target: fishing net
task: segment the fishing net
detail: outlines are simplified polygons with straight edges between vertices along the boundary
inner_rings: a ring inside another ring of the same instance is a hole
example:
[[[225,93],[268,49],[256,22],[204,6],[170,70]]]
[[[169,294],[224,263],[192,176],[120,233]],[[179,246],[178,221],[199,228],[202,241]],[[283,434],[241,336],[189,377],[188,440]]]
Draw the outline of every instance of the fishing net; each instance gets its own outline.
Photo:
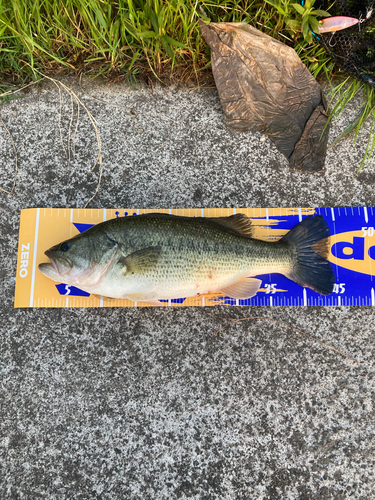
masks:
[[[330,56],[335,63],[348,74],[369,85],[375,88],[375,5],[373,10],[373,2],[370,0],[336,0],[331,7],[331,1],[323,0],[317,0],[314,5],[315,9],[327,10],[333,16],[343,16],[352,17],[358,19],[359,23],[351,27],[332,33],[314,33],[314,37]]]

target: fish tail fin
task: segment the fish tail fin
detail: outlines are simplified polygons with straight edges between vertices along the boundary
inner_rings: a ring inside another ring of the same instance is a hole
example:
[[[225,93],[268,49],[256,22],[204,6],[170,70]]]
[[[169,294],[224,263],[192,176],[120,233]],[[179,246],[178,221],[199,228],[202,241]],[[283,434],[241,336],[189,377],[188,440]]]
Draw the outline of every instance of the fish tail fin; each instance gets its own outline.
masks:
[[[292,247],[294,264],[289,272],[285,273],[287,277],[304,287],[308,287],[318,293],[325,295],[332,293],[335,281],[335,275],[331,263],[326,259],[329,252],[329,241],[330,231],[327,223],[323,217],[319,215],[309,217],[303,220],[283,237],[280,242],[289,244]]]

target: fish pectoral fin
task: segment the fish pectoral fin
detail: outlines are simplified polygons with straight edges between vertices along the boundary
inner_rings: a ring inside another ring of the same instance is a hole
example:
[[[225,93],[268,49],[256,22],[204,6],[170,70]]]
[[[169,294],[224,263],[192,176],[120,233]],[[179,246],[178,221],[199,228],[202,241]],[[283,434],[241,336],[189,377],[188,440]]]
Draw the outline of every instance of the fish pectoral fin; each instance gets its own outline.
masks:
[[[245,299],[250,298],[256,295],[262,282],[261,280],[253,278],[242,278],[242,279],[230,285],[220,289],[220,293],[233,298],[238,299]]]
[[[139,250],[125,257],[120,258],[118,262],[123,268],[123,275],[136,274],[142,274],[155,267],[159,259],[161,252],[161,247],[150,247],[143,249]]]

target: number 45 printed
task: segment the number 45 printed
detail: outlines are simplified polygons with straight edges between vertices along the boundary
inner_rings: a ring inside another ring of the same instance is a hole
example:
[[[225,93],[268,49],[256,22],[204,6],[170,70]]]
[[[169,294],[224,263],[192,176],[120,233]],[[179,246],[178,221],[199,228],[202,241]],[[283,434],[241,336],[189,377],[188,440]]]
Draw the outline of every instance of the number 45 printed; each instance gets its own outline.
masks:
[[[342,284],[336,283],[334,285],[333,293],[339,294],[343,294],[345,291],[345,283],[340,283]]]

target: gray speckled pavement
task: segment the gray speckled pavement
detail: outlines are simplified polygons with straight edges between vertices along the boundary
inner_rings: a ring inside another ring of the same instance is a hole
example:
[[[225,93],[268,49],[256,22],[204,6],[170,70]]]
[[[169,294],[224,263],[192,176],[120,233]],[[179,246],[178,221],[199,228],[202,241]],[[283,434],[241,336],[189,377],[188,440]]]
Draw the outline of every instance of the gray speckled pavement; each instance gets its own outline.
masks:
[[[14,310],[13,303],[20,209],[31,207],[82,207],[94,192],[98,171],[89,172],[98,151],[90,121],[81,107],[74,158],[68,168],[59,133],[59,92],[51,82],[0,108],[2,119],[12,134],[19,157],[19,173],[13,197],[1,193],[0,232],[1,263],[0,350],[0,499],[251,499],[374,499],[375,425],[374,397],[375,317],[373,308],[233,308]],[[375,163],[373,159],[358,176],[354,176],[366,146],[366,133],[361,133],[354,147],[350,139],[328,152],[324,174],[305,174],[293,171],[269,141],[261,142],[259,134],[232,135],[226,130],[216,90],[129,89],[122,84],[84,83],[88,93],[112,106],[86,96],[69,80],[97,121],[103,147],[103,181],[91,207],[238,207],[375,205]],[[14,155],[9,137],[0,125],[1,186],[10,188],[14,170]],[[278,322],[254,319],[232,324],[212,337],[231,318],[243,318],[261,315],[287,322],[356,359],[359,365]],[[66,146],[71,115],[70,98],[63,93],[61,125]],[[359,107],[357,100],[331,129],[331,138],[336,137]]]

